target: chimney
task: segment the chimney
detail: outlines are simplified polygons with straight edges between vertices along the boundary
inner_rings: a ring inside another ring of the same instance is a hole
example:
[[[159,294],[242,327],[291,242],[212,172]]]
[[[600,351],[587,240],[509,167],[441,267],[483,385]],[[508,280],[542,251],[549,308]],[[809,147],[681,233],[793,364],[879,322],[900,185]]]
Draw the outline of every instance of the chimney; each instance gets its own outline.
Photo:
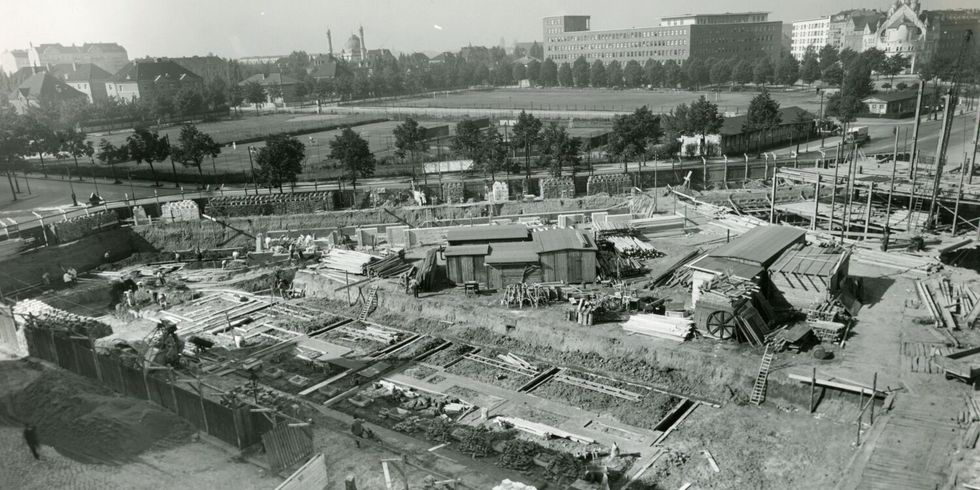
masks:
[[[330,28],[327,30],[328,46],[329,51],[328,51],[330,58],[333,58],[332,40]]]
[[[366,60],[366,53],[367,53],[365,40],[363,26],[359,27],[361,50],[361,58],[362,60]]]

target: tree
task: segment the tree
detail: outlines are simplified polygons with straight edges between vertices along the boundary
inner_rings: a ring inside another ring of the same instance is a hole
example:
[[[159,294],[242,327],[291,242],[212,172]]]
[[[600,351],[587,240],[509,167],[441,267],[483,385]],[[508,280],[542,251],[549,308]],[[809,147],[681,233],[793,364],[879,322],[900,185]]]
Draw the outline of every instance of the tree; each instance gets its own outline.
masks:
[[[777,67],[776,76],[778,83],[786,85],[794,85],[799,78],[799,62],[792,56],[787,54],[787,55],[782,56]]]
[[[544,58],[544,53],[542,45],[535,41],[534,41],[532,45],[529,50],[528,55],[533,58],[541,59]]]
[[[282,191],[282,185],[287,182],[295,183],[298,175],[302,172],[302,163],[305,157],[305,146],[297,138],[288,135],[278,134],[269,137],[266,141],[266,146],[260,148],[255,160],[259,168],[257,175],[260,181],[269,188],[278,187]]]
[[[519,83],[523,80],[528,78],[527,74],[527,70],[525,65],[518,63],[514,63],[511,71],[511,75],[514,80]]]
[[[842,66],[846,71],[853,61],[859,57],[858,53],[850,48],[843,48],[838,54],[839,61]]]
[[[705,139],[707,134],[714,134],[718,132],[724,122],[724,117],[718,112],[718,106],[710,101],[703,95],[691,105],[687,115],[687,121],[691,132],[696,135],[700,135],[702,152],[704,152],[706,147],[706,143]]]
[[[841,92],[850,95],[852,95],[860,100],[871,94],[874,90],[874,85],[871,75],[871,61],[866,60],[862,57],[858,57],[845,67],[845,73],[841,87]]]
[[[456,124],[456,133],[451,142],[451,148],[453,153],[463,158],[472,160],[475,168],[483,169],[484,147],[485,144],[484,137],[478,124],[475,120],[466,119]]]
[[[757,84],[765,84],[771,82],[774,74],[774,71],[770,60],[768,56],[761,56],[755,63],[753,67],[753,82]]]
[[[606,79],[605,66],[601,60],[595,60],[590,68],[589,75],[589,80],[592,87],[601,87],[606,85]]]
[[[149,165],[156,186],[160,185],[153,163],[165,160],[170,154],[170,146],[166,138],[159,135],[156,130],[151,130],[143,126],[136,127],[132,135],[127,138],[126,143],[129,155],[138,164],[145,162]]]
[[[216,158],[221,151],[221,146],[213,141],[210,135],[202,132],[193,124],[185,124],[181,129],[176,146],[172,147],[171,152],[171,157],[176,161],[187,167],[196,167],[204,187],[204,180],[202,164],[206,157]]]
[[[819,60],[816,52],[814,48],[811,46],[806,49],[800,69],[800,77],[804,83],[808,84],[808,85],[819,79],[821,74]]]
[[[886,60],[886,62],[879,68],[879,72],[889,77],[891,83],[894,83],[894,77],[902,72],[910,66],[909,59],[903,56],[899,53],[894,55]]]
[[[485,65],[481,64],[476,66],[473,72],[473,83],[480,85],[484,85],[489,84],[490,78],[489,68]]]
[[[205,104],[202,94],[196,89],[189,87],[184,87],[175,94],[173,104],[177,113],[184,116],[194,115],[203,112]]]
[[[675,89],[682,79],[682,68],[673,60],[669,60],[663,63],[663,70],[662,74],[663,86]]]
[[[550,87],[557,85],[557,66],[554,61],[548,58],[541,65],[539,79],[539,83],[544,86]]]
[[[572,66],[572,72],[575,86],[581,88],[588,86],[590,81],[589,76],[589,64],[583,56],[579,56],[574,62]]]
[[[527,66],[527,77],[531,83],[535,85],[540,83],[540,75],[542,63],[535,59],[529,62]]]
[[[745,124],[743,126],[743,131],[750,132],[756,132],[762,130],[770,130],[778,126],[781,122],[780,104],[775,101],[764,87],[762,92],[753,98],[750,102],[747,112]]]
[[[129,159],[128,147],[125,145],[116,146],[106,139],[102,138],[98,146],[98,150],[95,156],[99,160],[106,165],[112,170],[113,180],[116,184],[120,183],[116,177],[115,170],[115,165]]]
[[[369,177],[374,174],[375,164],[375,157],[371,152],[367,141],[349,127],[345,127],[340,134],[330,142],[331,150],[330,157],[341,162],[348,172],[355,194],[357,179],[361,177]]]
[[[561,177],[564,167],[570,168],[573,176],[577,167],[581,161],[581,141],[568,135],[567,131],[556,122],[552,122],[542,131],[541,140],[541,156],[544,166],[548,167],[552,175],[556,177]]]
[[[830,67],[837,64],[839,60],[839,54],[837,49],[830,44],[824,46],[820,49],[818,54],[819,62],[819,69],[822,74],[825,71]]]
[[[727,83],[731,81],[732,73],[732,65],[726,60],[722,59],[717,61],[711,66],[709,74],[710,80],[712,84],[718,84],[718,85]]]
[[[61,146],[60,141],[55,131],[32,115],[27,115],[23,120],[24,129],[26,130],[26,135],[29,139],[29,150],[38,155],[43,174],[47,176],[44,159],[44,153],[53,155],[57,153]]]
[[[820,78],[822,81],[830,85],[839,86],[842,84],[844,73],[842,68],[839,64],[835,64],[822,71]]]
[[[526,178],[530,180],[530,156],[531,148],[538,142],[540,133],[542,126],[542,122],[534,116],[522,110],[518,116],[517,121],[512,127],[513,136],[511,140],[511,144],[515,149],[520,148],[524,150],[525,160]]]
[[[753,68],[752,64],[745,60],[739,60],[733,68],[733,72],[732,76],[734,81],[740,84],[746,84],[752,81],[753,73]]]
[[[696,58],[685,63],[684,70],[690,88],[699,89],[704,84],[708,83],[710,80],[710,72],[705,62]]]
[[[634,158],[645,157],[649,146],[655,143],[663,133],[660,127],[659,117],[652,113],[647,106],[642,106],[630,114],[615,116],[608,146],[608,151],[612,154],[623,159],[624,167],[624,172],[628,172],[628,161]]]
[[[474,166],[480,170],[484,176],[489,174],[491,179],[495,181],[495,176],[497,172],[506,170],[508,161],[508,151],[507,144],[499,132],[496,127],[490,126],[488,130],[482,133],[479,142],[477,157],[474,161]]]
[[[881,70],[885,65],[888,59],[884,52],[876,48],[870,48],[858,54],[861,60],[865,62],[871,72],[876,72]]]
[[[625,66],[623,71],[624,83],[626,87],[632,88],[636,88],[642,85],[643,81],[643,69],[637,60],[629,60]]]
[[[265,89],[258,83],[253,81],[254,82],[247,82],[243,87],[243,92],[244,100],[254,105],[265,103],[267,101]]]
[[[658,61],[651,58],[646,61],[644,65],[644,83],[645,83],[651,86],[663,86],[663,65]]]
[[[826,104],[826,113],[837,118],[843,125],[855,121],[858,114],[864,112],[864,105],[859,98],[852,94],[846,92],[842,91],[834,94],[829,97]]]
[[[412,162],[413,175],[414,177],[418,153],[427,151],[429,147],[426,141],[426,129],[420,125],[417,121],[411,118],[407,118],[403,123],[396,127],[393,131],[395,138],[396,155],[403,159],[407,154],[411,156]]]
[[[94,154],[95,150],[92,142],[87,141],[87,134],[74,128],[67,128],[57,132],[57,136],[60,142],[60,147],[62,151],[73,157],[77,175],[81,178],[78,161],[78,157],[90,157]]]
[[[558,82],[560,86],[565,87],[570,87],[574,84],[571,66],[567,62],[563,62],[559,67],[558,72]]]
[[[611,88],[623,86],[623,71],[620,63],[616,59],[610,63],[606,69],[606,86]]]
[[[17,115],[9,106],[0,104],[0,162],[3,166],[4,171],[9,172],[13,169],[15,164],[22,161],[24,157],[30,153],[30,141],[29,132],[22,117]],[[7,173],[14,201],[17,199],[13,182]]]

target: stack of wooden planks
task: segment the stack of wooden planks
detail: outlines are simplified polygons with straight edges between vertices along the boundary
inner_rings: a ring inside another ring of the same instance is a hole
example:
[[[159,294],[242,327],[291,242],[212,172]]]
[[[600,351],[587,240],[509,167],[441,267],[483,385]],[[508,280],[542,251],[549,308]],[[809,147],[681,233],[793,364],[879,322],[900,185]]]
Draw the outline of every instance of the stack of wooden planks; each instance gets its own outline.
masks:
[[[687,339],[690,334],[693,327],[693,321],[686,318],[677,318],[654,314],[636,314],[631,316],[629,320],[622,325],[624,330],[631,332],[659,338],[681,342]]]
[[[381,260],[377,256],[361,252],[334,248],[325,253],[321,258],[320,265],[329,268],[347,272],[353,274],[365,275],[367,265],[374,261]]]
[[[627,257],[614,252],[600,251],[597,255],[597,260],[600,272],[603,278],[616,278],[629,277],[642,274],[645,269],[641,262],[631,257]]]
[[[437,253],[438,249],[434,248],[427,251],[425,256],[418,266],[416,277],[422,290],[430,291],[434,288],[436,280],[437,260]]]
[[[378,261],[372,262],[365,266],[365,271],[367,276],[384,278],[395,277],[411,269],[412,265],[404,261],[404,251],[400,250],[396,253],[394,253]]]
[[[656,215],[648,217],[636,218],[629,221],[630,228],[641,230],[645,233],[657,233],[671,230],[684,229],[684,217],[671,214],[665,215]]]
[[[936,258],[922,257],[905,253],[893,252],[884,252],[858,247],[854,247],[851,260],[865,264],[890,268],[899,270],[903,272],[925,275],[927,275],[933,270],[941,267],[941,263]]]
[[[627,234],[617,234],[602,237],[600,240],[610,243],[618,254],[628,257],[651,258],[657,258],[665,255],[653,247],[650,243]]]

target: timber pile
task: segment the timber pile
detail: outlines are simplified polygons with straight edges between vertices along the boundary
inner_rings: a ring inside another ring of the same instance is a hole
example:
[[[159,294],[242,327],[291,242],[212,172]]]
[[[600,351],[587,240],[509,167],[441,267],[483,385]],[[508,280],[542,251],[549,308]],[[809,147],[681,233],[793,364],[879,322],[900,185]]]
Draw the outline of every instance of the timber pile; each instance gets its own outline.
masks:
[[[325,253],[320,260],[320,266],[347,272],[352,274],[365,275],[368,264],[374,261],[381,260],[376,256],[361,252],[334,248]]]
[[[387,278],[399,276],[413,267],[410,263],[405,262],[403,249],[396,252],[383,259],[370,263],[365,266],[366,275],[373,277]]]
[[[666,255],[657,250],[649,243],[627,234],[614,234],[601,237],[599,241],[609,243],[620,256],[641,258],[639,259],[658,258]]]
[[[625,257],[615,252],[605,251],[598,251],[597,258],[600,273],[603,278],[618,278],[635,276],[643,273],[645,269],[640,261],[631,257]]]
[[[652,216],[641,218],[636,218],[629,221],[629,225],[632,229],[643,230],[644,233],[656,233],[678,229],[683,229],[685,217],[671,214],[667,215]]]
[[[703,250],[699,248],[687,254],[667,268],[666,270],[650,282],[647,287],[649,289],[664,286],[672,287],[677,286],[689,286],[692,273],[690,268],[682,267],[702,255]]]
[[[637,314],[632,316],[622,326],[624,330],[631,332],[663,339],[676,341],[680,342],[686,340],[690,334],[693,327],[693,321],[686,318],[677,318],[654,314]]]
[[[534,284],[518,283],[505,286],[504,295],[501,301],[501,305],[511,307],[523,308],[525,305],[537,307],[545,305],[555,301],[564,301],[565,295],[558,286]]]
[[[857,247],[855,247],[852,255],[851,260],[861,263],[895,269],[905,272],[927,275],[943,266],[936,258],[931,258],[895,252],[884,252]]]
[[[429,291],[433,290],[436,283],[437,261],[437,253],[438,249],[432,248],[426,252],[425,256],[417,268],[416,279],[418,280],[421,290]]]
[[[398,341],[400,337],[400,333],[369,325],[362,329],[346,326],[340,326],[335,331],[341,333],[350,338],[358,340],[364,340],[377,342],[388,345],[392,344]]]

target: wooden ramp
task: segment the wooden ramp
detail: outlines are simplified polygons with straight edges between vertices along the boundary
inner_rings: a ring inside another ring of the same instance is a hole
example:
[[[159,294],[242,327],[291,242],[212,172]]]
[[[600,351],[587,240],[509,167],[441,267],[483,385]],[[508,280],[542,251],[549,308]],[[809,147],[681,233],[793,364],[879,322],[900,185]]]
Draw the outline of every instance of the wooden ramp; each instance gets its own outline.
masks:
[[[957,414],[965,408],[965,403],[957,397],[936,397],[905,395],[896,397],[894,410],[884,419],[879,422],[885,424],[878,435],[864,443],[863,454],[858,454],[856,460],[837,487],[841,489],[905,489],[914,490],[940,488],[949,479],[951,459],[963,432],[956,420]]]

